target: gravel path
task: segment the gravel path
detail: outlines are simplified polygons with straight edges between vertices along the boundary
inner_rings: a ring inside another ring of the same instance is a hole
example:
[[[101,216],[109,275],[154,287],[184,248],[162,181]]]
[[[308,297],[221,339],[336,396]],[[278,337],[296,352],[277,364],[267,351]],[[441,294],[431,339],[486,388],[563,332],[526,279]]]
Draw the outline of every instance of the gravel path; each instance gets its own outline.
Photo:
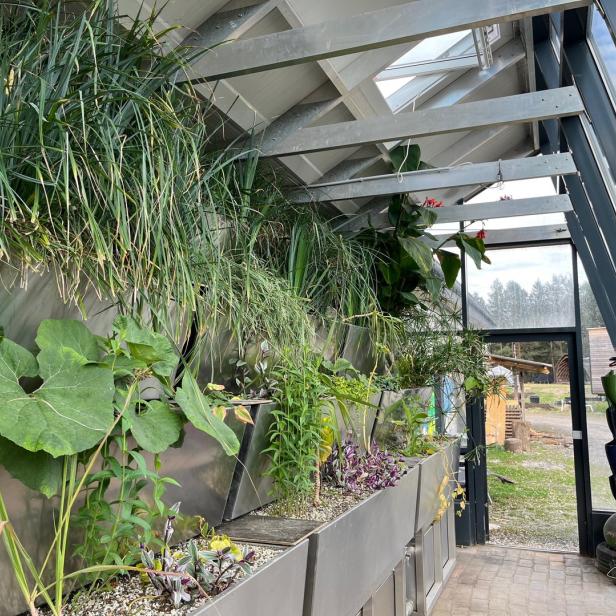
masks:
[[[599,466],[607,465],[604,446],[611,438],[604,413],[587,413],[589,456],[591,464]],[[568,412],[552,411],[538,412],[530,410],[527,414],[527,419],[531,426],[536,430],[560,436],[571,438],[571,417]]]

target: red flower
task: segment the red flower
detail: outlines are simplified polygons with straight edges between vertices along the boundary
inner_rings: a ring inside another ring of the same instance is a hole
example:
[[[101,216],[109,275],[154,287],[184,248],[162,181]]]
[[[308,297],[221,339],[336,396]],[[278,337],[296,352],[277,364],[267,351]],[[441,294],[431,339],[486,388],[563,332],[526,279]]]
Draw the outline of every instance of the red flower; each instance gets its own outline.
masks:
[[[443,202],[430,197],[427,197],[424,201],[423,205],[424,207],[437,208],[442,207],[443,203]]]
[[[477,232],[475,237],[478,239],[483,240],[486,238],[487,234],[485,230],[486,229],[481,229],[481,230]]]

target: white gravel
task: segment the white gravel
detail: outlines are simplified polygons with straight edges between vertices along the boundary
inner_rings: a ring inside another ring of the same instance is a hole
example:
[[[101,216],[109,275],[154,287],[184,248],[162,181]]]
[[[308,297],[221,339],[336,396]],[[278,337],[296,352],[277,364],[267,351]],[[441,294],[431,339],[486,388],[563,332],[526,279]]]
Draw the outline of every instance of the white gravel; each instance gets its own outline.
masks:
[[[346,492],[339,488],[328,486],[323,486],[321,492],[321,503],[319,507],[314,506],[311,499],[296,501],[288,500],[275,502],[255,512],[255,515],[260,515],[278,517],[285,517],[322,522],[328,522],[338,517],[368,497],[373,492],[365,491],[354,493]]]
[[[77,595],[64,611],[64,616],[157,616],[161,614],[172,616],[187,616],[198,607],[205,603],[210,599],[201,597],[195,593],[195,599],[190,603],[175,609],[165,596],[160,597],[155,595],[151,585],[143,583],[138,575],[132,575],[113,582],[113,586],[107,589],[94,592],[90,595],[83,593]],[[253,572],[273,559],[282,550],[279,548],[257,545],[238,544],[255,552],[255,563]],[[198,541],[199,549],[206,549],[205,544]],[[42,614],[48,616],[49,611],[41,610]],[[181,545],[177,549],[181,551]]]

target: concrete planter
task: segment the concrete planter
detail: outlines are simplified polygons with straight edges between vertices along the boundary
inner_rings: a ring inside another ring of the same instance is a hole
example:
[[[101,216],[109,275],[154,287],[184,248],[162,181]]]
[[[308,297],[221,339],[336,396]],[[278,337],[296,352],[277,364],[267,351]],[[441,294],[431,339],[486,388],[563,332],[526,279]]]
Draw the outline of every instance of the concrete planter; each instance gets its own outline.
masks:
[[[238,616],[246,613],[252,616],[302,616],[309,542],[305,540],[297,545],[284,551],[263,567],[241,580],[219,596],[191,613],[190,616]]]
[[[318,529],[310,537],[304,616],[355,616],[389,577],[403,556],[405,547],[413,536],[419,474],[418,468],[412,468],[402,479],[398,485],[373,494],[367,499],[335,520]]]
[[[459,440],[455,440],[445,448],[420,461],[420,482],[415,531],[417,532],[428,527],[436,518],[440,505],[440,493],[442,483],[447,473],[455,477],[458,471],[460,450]],[[450,482],[445,488],[445,496],[450,497],[452,487]]]

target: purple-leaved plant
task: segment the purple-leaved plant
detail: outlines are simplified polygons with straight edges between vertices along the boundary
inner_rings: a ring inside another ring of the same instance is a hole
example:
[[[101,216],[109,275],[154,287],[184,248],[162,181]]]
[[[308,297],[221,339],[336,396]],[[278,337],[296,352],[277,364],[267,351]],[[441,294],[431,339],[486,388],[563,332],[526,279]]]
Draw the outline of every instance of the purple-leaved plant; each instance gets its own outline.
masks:
[[[347,439],[339,446],[335,444],[329,457],[322,468],[322,477],[324,482],[332,484],[354,493],[358,492],[363,489],[375,491],[396,485],[402,476],[404,469],[404,464],[400,458],[386,451],[381,450],[374,442],[369,452],[362,452],[357,444]]]

